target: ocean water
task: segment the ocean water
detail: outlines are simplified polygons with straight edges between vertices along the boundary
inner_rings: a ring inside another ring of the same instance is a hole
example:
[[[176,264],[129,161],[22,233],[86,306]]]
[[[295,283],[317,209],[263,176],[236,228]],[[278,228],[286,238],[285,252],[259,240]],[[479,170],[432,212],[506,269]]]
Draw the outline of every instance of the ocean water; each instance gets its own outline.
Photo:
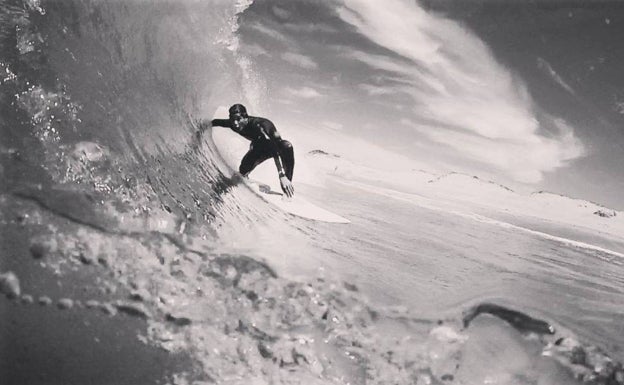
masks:
[[[424,204],[420,196],[385,186],[328,175],[320,184],[300,183],[295,188],[310,200],[351,220],[347,225],[320,223],[290,216],[270,206],[234,180],[209,137],[195,139],[201,118],[208,118],[225,97],[255,101],[262,83],[250,70],[248,59],[237,54],[237,17],[250,3],[223,1],[183,1],[133,2],[16,0],[1,2],[0,114],[0,184],[2,304],[2,383],[52,383],[403,384],[517,384],[624,383],[621,361],[624,356],[624,271],[622,253],[592,244],[592,233],[582,235],[583,243],[532,229],[528,219],[522,225],[448,207]]]

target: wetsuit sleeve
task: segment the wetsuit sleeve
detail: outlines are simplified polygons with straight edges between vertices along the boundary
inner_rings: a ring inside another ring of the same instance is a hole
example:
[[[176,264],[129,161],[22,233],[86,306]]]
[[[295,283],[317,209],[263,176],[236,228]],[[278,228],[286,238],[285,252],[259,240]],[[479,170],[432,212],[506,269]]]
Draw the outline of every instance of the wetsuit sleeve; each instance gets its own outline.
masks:
[[[270,143],[274,159],[278,172],[282,177],[285,173],[280,157],[280,143],[282,139],[280,135],[274,125],[269,121],[265,121],[259,124],[263,135],[270,141]]]
[[[229,119],[214,119],[211,121],[211,125],[213,126],[226,127],[231,128],[230,122]]]

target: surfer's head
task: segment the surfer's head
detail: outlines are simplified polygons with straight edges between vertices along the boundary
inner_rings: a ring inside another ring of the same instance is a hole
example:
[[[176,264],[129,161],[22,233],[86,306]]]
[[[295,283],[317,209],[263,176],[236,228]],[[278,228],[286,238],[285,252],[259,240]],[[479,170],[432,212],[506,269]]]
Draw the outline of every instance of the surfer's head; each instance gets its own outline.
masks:
[[[248,117],[246,108],[241,104],[235,104],[230,107],[229,112],[229,118],[233,125],[236,130],[241,130],[248,122]]]

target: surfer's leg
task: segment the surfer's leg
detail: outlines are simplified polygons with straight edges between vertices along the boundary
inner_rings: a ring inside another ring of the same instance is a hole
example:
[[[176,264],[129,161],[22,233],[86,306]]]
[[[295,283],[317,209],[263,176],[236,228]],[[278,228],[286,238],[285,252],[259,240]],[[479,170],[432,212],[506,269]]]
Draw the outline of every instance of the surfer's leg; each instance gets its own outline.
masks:
[[[282,161],[287,178],[292,181],[293,177],[295,160],[294,157],[294,152],[292,144],[286,140],[282,140],[280,144],[280,157]]]
[[[256,167],[263,162],[271,157],[271,154],[266,151],[262,146],[254,145],[252,144],[249,151],[244,156],[239,167],[239,171],[243,176],[247,176]]]

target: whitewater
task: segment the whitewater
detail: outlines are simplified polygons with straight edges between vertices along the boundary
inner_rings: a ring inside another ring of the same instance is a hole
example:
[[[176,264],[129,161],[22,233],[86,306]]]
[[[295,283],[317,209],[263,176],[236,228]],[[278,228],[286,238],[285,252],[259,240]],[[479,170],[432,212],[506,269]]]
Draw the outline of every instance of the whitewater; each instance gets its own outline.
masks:
[[[289,122],[287,130],[296,150],[295,189],[313,202],[352,221],[348,224],[321,223],[291,216],[267,204],[244,185],[234,182],[209,135],[197,141],[198,127],[227,101],[241,101],[260,112],[269,91],[250,58],[239,51],[239,18],[254,4],[249,1],[183,1],[133,2],[12,0],[0,2],[0,293],[0,383],[5,384],[402,384],[623,384],[624,214],[589,202],[544,193],[524,195],[479,178],[457,173],[439,175],[419,170],[392,170],[336,152],[359,139],[327,129],[310,130],[305,123]],[[271,176],[273,164],[264,164],[254,172]]]

